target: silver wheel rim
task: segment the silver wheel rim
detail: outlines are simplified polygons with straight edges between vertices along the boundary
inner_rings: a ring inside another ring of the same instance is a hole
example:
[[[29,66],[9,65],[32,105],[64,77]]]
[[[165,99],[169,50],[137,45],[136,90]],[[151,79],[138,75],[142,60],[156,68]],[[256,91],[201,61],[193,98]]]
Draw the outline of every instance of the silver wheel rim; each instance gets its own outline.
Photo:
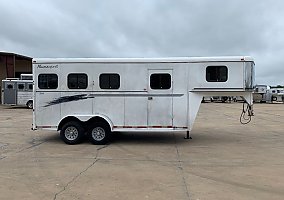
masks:
[[[91,135],[92,133],[92,138],[96,141],[100,141],[104,139],[106,134],[104,129],[100,127],[97,127],[93,129]]]
[[[70,141],[71,141],[75,140],[78,136],[79,135],[78,132],[77,128],[76,128],[72,126],[71,126],[67,128],[66,129],[64,133],[67,140],[68,139]]]

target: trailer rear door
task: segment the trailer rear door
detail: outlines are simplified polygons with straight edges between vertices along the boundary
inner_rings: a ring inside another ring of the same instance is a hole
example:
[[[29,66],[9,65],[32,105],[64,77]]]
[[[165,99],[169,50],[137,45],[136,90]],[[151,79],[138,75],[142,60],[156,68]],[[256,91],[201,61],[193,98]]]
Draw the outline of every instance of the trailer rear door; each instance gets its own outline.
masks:
[[[4,82],[4,92],[3,103],[6,104],[10,104],[15,105],[17,102],[17,93],[16,82],[8,81],[6,82]]]

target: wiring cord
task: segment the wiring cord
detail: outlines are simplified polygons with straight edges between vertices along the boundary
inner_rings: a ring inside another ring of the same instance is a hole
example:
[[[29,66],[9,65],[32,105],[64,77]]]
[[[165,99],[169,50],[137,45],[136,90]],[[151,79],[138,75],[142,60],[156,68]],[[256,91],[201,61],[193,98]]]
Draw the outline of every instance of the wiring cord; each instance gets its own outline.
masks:
[[[242,124],[246,124],[250,123],[251,119],[251,118],[253,115],[253,111],[252,106],[245,102],[243,104],[243,108],[240,118],[240,123]],[[246,104],[246,108],[245,106]]]

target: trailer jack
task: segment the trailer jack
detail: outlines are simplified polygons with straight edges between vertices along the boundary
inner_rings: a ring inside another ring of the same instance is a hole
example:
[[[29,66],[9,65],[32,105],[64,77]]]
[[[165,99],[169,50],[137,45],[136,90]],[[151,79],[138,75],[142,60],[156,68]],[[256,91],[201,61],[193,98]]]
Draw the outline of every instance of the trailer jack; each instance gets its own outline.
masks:
[[[192,139],[191,135],[190,137],[190,133],[191,132],[187,131],[186,136],[185,135],[184,139]]]

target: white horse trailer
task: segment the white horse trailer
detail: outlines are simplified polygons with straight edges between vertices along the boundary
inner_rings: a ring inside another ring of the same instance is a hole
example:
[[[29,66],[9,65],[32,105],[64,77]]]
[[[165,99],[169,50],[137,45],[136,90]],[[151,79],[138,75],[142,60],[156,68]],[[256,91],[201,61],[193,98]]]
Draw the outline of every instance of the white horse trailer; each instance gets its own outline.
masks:
[[[264,85],[256,85],[255,88],[253,95],[253,101],[256,102],[266,102],[270,103],[277,102],[284,102],[284,88],[270,88],[270,86]]]
[[[266,85],[256,85],[254,89],[253,96],[253,101],[256,102],[261,102],[259,103],[265,102],[263,103],[267,102],[271,102],[272,100],[272,96],[270,92],[269,93],[270,89],[270,86]]]
[[[33,80],[33,75],[31,74],[21,74],[20,77],[21,80]]]
[[[23,80],[12,78],[8,78],[4,80],[2,80],[2,104],[11,105],[23,106],[27,106],[29,109],[33,108],[33,81],[31,80]]]
[[[272,88],[269,90],[268,91],[271,96],[271,102],[275,101],[276,102],[284,102],[284,88]]]
[[[195,58],[122,58],[118,59],[110,58],[68,59],[33,59],[34,92],[33,130],[39,129],[60,130],[60,136],[66,144],[75,144],[81,141],[82,137],[87,134],[93,144],[105,144],[109,139],[111,132],[135,132],[139,131],[148,132],[166,132],[181,131],[186,132],[188,139],[203,96],[242,96],[247,104],[247,115],[252,116],[252,93],[254,85],[254,60],[249,57],[199,57]]]

